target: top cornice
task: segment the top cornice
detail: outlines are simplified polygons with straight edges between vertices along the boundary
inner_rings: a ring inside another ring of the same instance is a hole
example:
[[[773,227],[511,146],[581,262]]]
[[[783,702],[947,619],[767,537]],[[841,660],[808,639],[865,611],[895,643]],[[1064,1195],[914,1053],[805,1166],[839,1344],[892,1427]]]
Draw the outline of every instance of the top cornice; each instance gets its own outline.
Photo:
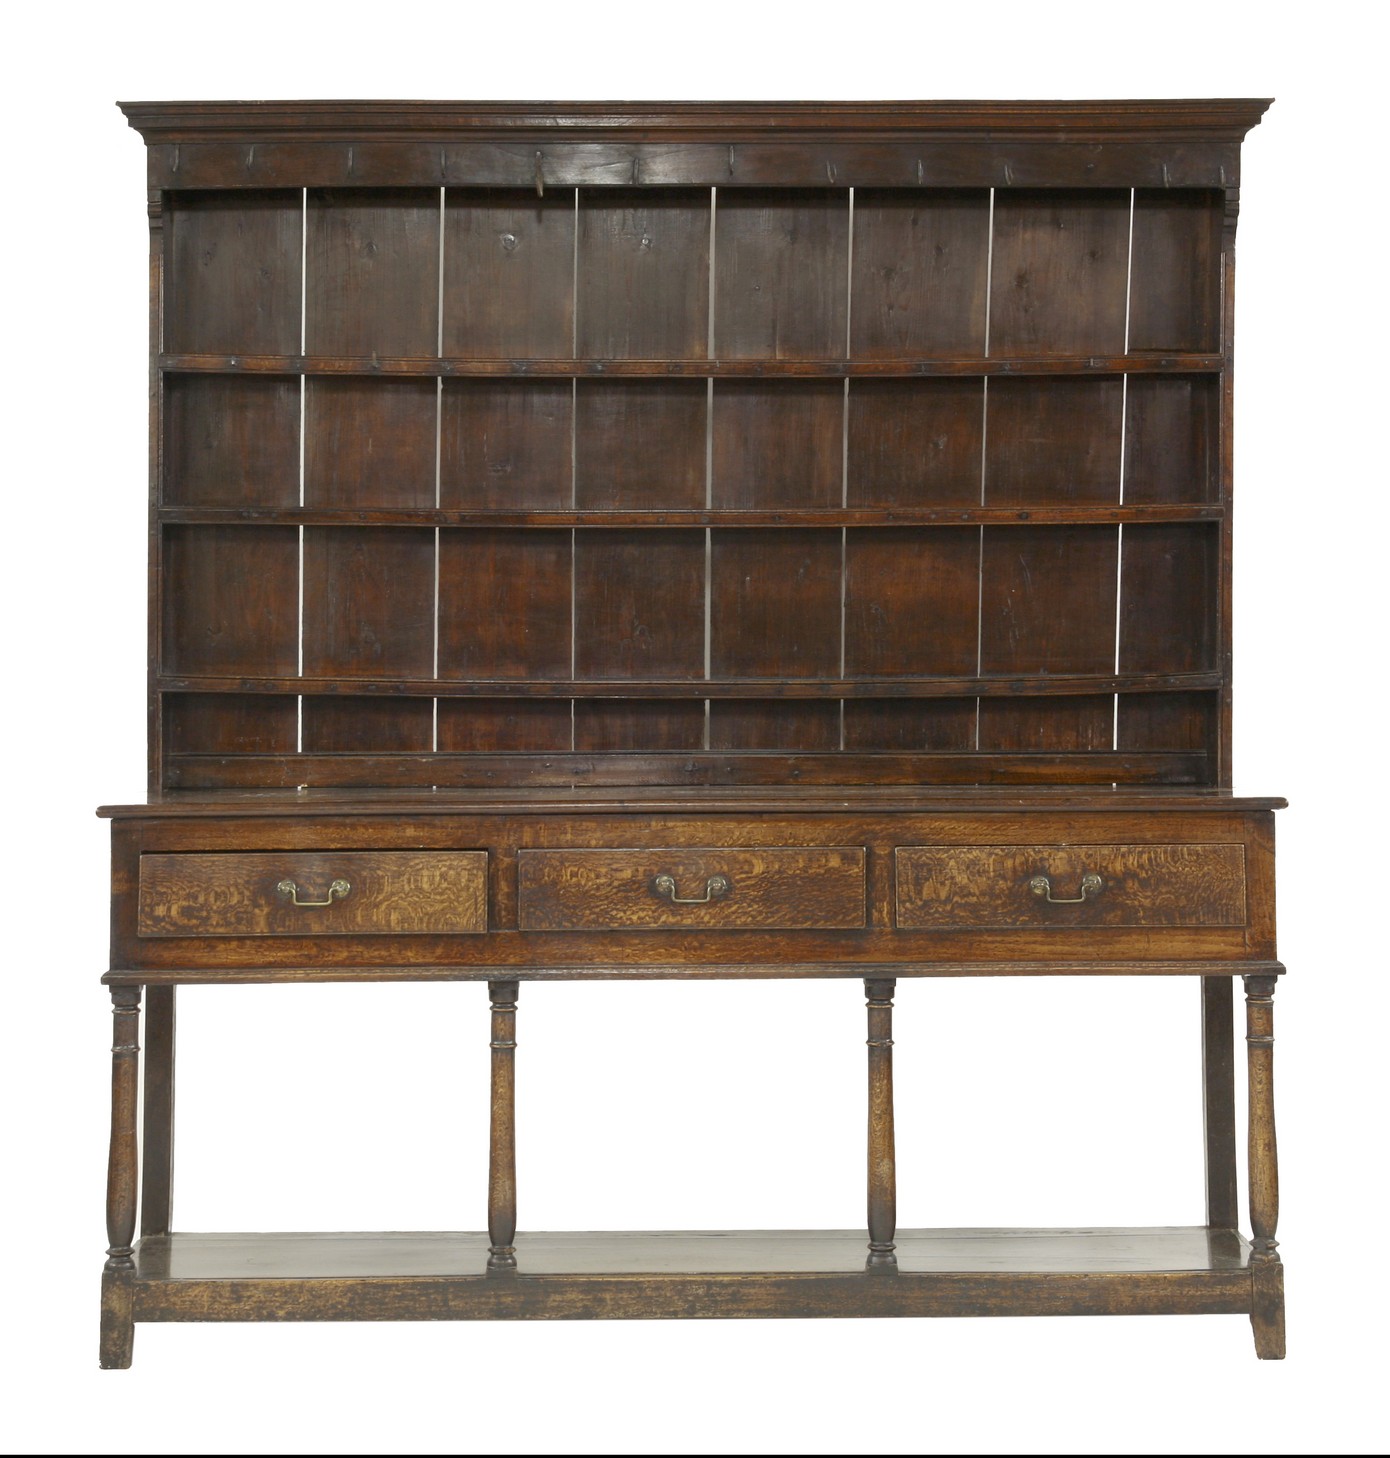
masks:
[[[573,141],[767,141],[772,133],[790,140],[857,140],[930,137],[960,141],[1133,141],[1172,139],[1240,142],[1272,103],[1267,99],[1163,99],[1098,101],[727,102],[202,101],[128,102],[119,107],[148,144],[214,142],[406,140],[499,140],[529,134]]]

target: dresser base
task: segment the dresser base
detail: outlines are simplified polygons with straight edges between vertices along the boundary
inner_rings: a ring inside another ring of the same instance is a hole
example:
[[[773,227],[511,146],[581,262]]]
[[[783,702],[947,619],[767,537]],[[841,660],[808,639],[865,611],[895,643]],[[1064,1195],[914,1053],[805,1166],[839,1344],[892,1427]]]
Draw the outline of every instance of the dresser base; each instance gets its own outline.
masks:
[[[474,1233],[288,1234],[182,1234],[148,1237],[137,1248],[131,1291],[133,1321],[376,1320],[819,1317],[1251,1313],[1255,1306],[1249,1244],[1238,1232],[1197,1226],[1074,1230],[968,1229],[902,1231],[897,1235],[896,1266],[867,1268],[863,1232],[835,1231],[523,1233],[516,1238],[517,1268],[487,1272],[488,1236]]]

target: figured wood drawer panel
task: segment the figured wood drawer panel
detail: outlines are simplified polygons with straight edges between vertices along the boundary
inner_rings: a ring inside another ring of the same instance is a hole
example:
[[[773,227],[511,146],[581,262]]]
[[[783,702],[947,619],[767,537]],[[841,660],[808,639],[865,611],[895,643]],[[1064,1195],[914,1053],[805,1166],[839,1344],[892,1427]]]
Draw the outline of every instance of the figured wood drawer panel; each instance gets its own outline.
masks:
[[[140,862],[138,933],[142,936],[270,936],[482,933],[487,927],[487,852],[481,851],[373,852],[284,852],[264,853],[144,854]],[[297,906],[278,887],[287,880],[296,884],[299,901],[330,901],[326,906]],[[348,893],[329,897],[334,881],[346,882]]]
[[[761,929],[846,929],[866,926],[865,853],[863,847],[765,848],[686,847],[678,849],[523,850],[519,854],[519,924],[522,930]],[[664,893],[658,878],[671,878]]]
[[[1246,923],[1245,848],[1240,844],[915,846],[896,848],[896,922],[900,928],[942,930],[1023,928],[1240,926]],[[1050,901],[1033,890],[1034,877],[1047,877],[1051,896],[1069,901]],[[1080,901],[1083,877],[1098,876],[1101,884]]]

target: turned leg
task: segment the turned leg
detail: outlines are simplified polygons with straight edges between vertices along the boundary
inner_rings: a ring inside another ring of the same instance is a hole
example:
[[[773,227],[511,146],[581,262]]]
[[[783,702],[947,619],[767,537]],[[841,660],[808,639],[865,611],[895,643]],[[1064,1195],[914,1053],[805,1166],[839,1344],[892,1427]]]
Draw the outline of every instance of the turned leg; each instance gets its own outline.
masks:
[[[895,1268],[896,1190],[892,1064],[892,1001],[895,988],[895,979],[866,979],[868,1038],[868,1222],[869,1244],[868,1268]]]
[[[1283,1273],[1276,1235],[1279,1202],[1276,1137],[1273,1096],[1273,995],[1277,979],[1268,975],[1248,975],[1243,978],[1246,986],[1248,1086],[1249,1092],[1248,1142],[1250,1209],[1253,1244],[1250,1268],[1252,1280],[1252,1323],[1258,1357],[1278,1359],[1285,1356]]]
[[[140,1200],[140,1230],[142,1236],[168,1234],[171,1228],[174,1115],[175,994],[174,986],[152,986],[146,988],[145,1001],[142,1178]]]
[[[1214,1229],[1233,1231],[1239,1226],[1235,1114],[1235,1076],[1232,978],[1225,976],[1201,977],[1203,1089],[1207,1226]]]
[[[138,1166],[137,1120],[138,1116],[138,1043],[140,988],[112,988],[113,1009],[112,1090],[106,1214],[109,1245],[102,1283],[100,1365],[103,1369],[125,1369],[131,1365],[133,1338],[133,1248],[136,1224]]]
[[[489,982],[491,1009],[491,1099],[488,1202],[489,1255],[487,1265],[490,1270],[515,1269],[516,1195],[515,1158],[515,1034],[519,981],[510,980]]]

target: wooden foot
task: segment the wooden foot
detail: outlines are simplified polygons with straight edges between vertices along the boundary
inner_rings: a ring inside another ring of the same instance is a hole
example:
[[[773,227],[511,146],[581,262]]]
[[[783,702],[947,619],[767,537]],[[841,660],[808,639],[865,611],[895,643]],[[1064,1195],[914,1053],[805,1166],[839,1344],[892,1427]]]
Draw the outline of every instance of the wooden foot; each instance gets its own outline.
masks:
[[[516,1013],[520,982],[509,980],[489,982],[491,1010],[491,1100],[488,1205],[489,1254],[486,1267],[491,1271],[514,1271],[517,1263],[514,1245],[516,1224],[515,1129],[515,1083]]]
[[[1252,1287],[1252,1305],[1251,1320],[1257,1357],[1261,1359],[1283,1359],[1285,1355],[1285,1320],[1283,1266],[1281,1261],[1276,1257],[1270,1261],[1254,1263],[1251,1267]]]
[[[868,1219],[869,1251],[867,1269],[896,1269],[895,1241],[896,1229],[896,1182],[892,1061],[892,1001],[895,988],[895,979],[865,979],[868,1014]]]
[[[105,1270],[102,1277],[99,1366],[104,1370],[123,1370],[131,1367],[134,1335],[133,1304],[133,1272]]]

